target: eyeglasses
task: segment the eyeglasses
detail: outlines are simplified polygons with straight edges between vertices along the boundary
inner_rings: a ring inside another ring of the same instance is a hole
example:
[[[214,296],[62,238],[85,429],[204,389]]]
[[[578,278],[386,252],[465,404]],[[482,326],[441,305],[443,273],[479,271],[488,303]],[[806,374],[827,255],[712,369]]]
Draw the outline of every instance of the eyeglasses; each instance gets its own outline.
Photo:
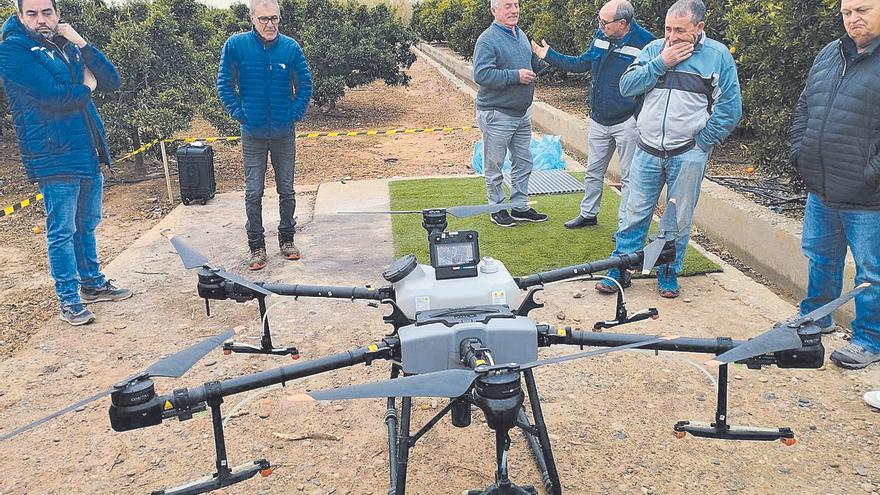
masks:
[[[620,18],[609,21],[606,21],[600,17],[599,18],[598,16],[596,20],[599,27],[604,29],[607,25],[612,24],[619,21],[624,20],[624,18]]]
[[[270,22],[277,27],[280,21],[280,16],[276,15],[271,16],[264,16],[256,17],[256,20],[260,22],[264,26],[269,24]]]

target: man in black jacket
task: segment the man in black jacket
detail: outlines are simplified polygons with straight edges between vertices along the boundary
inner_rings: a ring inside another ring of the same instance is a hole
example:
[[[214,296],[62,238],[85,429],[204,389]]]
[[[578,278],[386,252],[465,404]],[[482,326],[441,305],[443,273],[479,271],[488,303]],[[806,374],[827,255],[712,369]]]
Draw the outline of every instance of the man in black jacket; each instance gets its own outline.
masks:
[[[804,220],[802,247],[810,266],[808,293],[799,306],[801,314],[806,314],[840,295],[847,247],[851,250],[856,266],[855,285],[867,282],[873,285],[856,296],[856,317],[852,323],[853,336],[851,344],[832,353],[831,360],[843,368],[862,368],[880,360],[880,130],[880,6],[880,0],[842,0],[840,9],[847,34],[824,47],[817,56],[797,104],[792,131],[792,158],[809,192]],[[834,328],[830,316],[818,324],[829,331]]]

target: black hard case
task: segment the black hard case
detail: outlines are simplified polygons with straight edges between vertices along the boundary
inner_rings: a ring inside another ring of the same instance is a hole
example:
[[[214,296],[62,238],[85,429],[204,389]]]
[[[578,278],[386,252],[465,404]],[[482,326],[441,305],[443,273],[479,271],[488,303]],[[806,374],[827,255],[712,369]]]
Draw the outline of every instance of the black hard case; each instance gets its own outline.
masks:
[[[199,203],[203,205],[216,194],[216,186],[212,147],[208,145],[185,144],[176,150],[176,155],[178,166],[181,202],[186,205],[193,203]]]

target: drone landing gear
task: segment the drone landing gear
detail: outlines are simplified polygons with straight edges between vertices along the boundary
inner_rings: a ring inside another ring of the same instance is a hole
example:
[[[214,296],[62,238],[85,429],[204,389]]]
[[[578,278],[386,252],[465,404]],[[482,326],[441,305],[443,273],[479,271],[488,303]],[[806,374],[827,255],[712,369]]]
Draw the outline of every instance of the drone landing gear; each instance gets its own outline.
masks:
[[[727,422],[727,413],[728,365],[723,363],[719,368],[717,408],[714,422],[710,424],[686,421],[679,421],[674,427],[674,435],[678,438],[684,438],[689,433],[698,437],[731,440],[772,441],[779,440],[786,445],[790,446],[796,443],[792,429],[785,427],[775,428],[731,426]]]
[[[257,297],[262,325],[262,330],[261,343],[259,347],[254,345],[231,342],[225,342],[222,347],[224,354],[236,353],[259,354],[265,354],[281,356],[290,355],[294,360],[300,357],[297,347],[274,347],[271,337],[268,320],[266,317],[266,311],[265,296]]]
[[[535,425],[531,425],[522,405],[514,422],[515,423],[496,429],[496,456],[497,460],[496,483],[483,490],[469,490],[469,495],[537,495],[538,491],[531,485],[519,486],[515,485],[509,480],[507,472],[507,461],[510,444],[509,430],[517,426],[522,430],[529,444],[542,477],[543,486],[550,495],[561,495],[562,489],[552,452],[532,370],[522,370],[526,384],[526,388],[534,419]],[[405,495],[409,453],[414,444],[445,416],[451,412],[454,426],[465,427],[470,424],[470,407],[473,401],[471,397],[467,395],[452,400],[414,434],[410,435],[410,423],[412,407],[412,398],[402,397],[399,417],[395,405],[395,398],[389,398],[385,419],[389,436],[389,458],[391,481],[388,495]],[[399,370],[392,368],[392,379],[399,375]],[[457,410],[467,408],[467,418]]]
[[[230,468],[228,465],[220,405],[223,401],[222,398],[210,399],[207,404],[211,407],[216,453],[216,466],[217,470],[214,474],[174,488],[152,492],[151,495],[196,495],[205,493],[250,479],[258,473],[265,477],[272,473],[271,464],[265,459],[260,459]]]
[[[496,457],[497,463],[496,478],[496,482],[484,490],[468,490],[467,495],[538,495],[537,489],[530,485],[518,486],[512,483],[508,477],[507,466],[508,453],[510,445],[510,438],[508,432],[499,429],[495,431],[496,443]]]
[[[593,330],[596,331],[643,320],[650,318],[656,320],[659,316],[658,310],[652,307],[635,313],[630,316],[627,311],[625,302],[623,289],[617,290],[617,300],[614,320],[599,321],[594,324]]]

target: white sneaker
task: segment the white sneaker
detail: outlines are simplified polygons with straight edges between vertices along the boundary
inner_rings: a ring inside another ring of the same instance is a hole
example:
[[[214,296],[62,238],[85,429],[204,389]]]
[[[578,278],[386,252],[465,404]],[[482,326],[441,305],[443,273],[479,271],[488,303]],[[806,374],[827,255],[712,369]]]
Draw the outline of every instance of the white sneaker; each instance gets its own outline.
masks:
[[[870,391],[864,394],[863,399],[865,403],[874,408],[880,411],[880,390],[873,390],[875,391]]]

